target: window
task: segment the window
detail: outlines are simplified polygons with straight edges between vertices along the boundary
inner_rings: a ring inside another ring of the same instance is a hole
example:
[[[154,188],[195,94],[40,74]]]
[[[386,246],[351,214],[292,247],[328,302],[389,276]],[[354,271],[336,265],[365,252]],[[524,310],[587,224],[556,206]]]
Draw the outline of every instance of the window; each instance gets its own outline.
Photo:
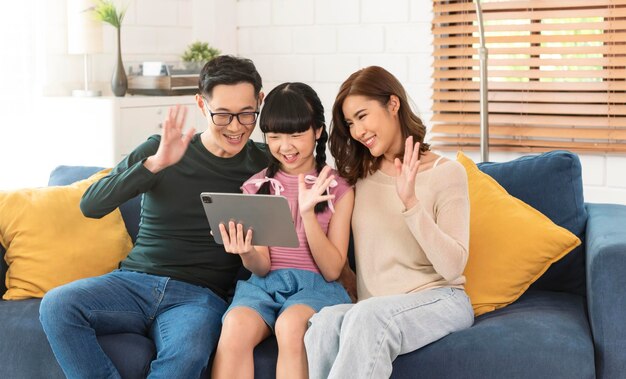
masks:
[[[537,152],[562,148],[578,152],[626,152],[626,0],[577,0],[559,1],[531,0],[525,1],[502,0],[498,1],[481,1],[488,52],[490,150]],[[432,145],[439,150],[478,150],[480,137],[479,61],[478,56],[479,37],[474,4],[471,0],[433,0],[434,63],[433,80],[434,91]]]

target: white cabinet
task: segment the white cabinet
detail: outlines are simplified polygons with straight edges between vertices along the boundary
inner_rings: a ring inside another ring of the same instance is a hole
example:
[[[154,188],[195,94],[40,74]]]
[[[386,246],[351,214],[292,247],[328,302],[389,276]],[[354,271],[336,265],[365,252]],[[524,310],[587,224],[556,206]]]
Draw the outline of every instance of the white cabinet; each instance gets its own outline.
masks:
[[[137,146],[143,142],[151,135],[161,133],[162,124],[170,107],[180,104],[187,106],[188,110],[185,128],[194,127],[199,133],[207,128],[206,120],[196,105],[194,96],[127,96],[122,98],[112,97],[82,98],[60,97],[45,98],[42,115],[47,129],[45,134],[55,147],[46,154],[48,166],[65,165],[89,165],[111,167],[116,164]]]

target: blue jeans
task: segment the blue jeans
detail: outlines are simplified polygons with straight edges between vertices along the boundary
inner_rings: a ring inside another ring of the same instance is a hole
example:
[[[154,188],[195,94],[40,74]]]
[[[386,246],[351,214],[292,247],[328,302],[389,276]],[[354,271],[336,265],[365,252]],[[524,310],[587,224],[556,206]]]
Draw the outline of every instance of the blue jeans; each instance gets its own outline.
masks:
[[[309,320],[309,328],[304,337],[309,367],[309,377],[313,379],[337,379],[348,378],[371,379],[389,378],[392,372],[392,363],[398,355],[409,353],[437,340],[453,332],[468,328],[473,324],[474,316],[472,306],[464,290],[445,287],[406,294],[390,296],[373,297],[354,304],[343,304],[324,308]]]
[[[150,367],[149,378],[197,378],[206,366],[219,338],[222,315],[226,308],[226,302],[209,289],[164,277],[129,271],[117,270],[103,276],[79,280],[54,289],[45,295],[40,305],[40,319],[55,356],[67,378],[120,378],[118,371],[97,342],[96,335],[123,333],[136,333],[149,336],[155,343],[157,355]]]

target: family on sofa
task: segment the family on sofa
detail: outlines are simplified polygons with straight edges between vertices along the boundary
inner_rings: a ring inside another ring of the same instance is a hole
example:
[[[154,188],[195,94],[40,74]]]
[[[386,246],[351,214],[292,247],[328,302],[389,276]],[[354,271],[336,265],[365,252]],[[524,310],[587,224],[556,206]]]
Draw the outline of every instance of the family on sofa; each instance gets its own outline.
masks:
[[[202,68],[196,101],[207,119],[208,129],[196,135],[193,129],[183,132],[187,109],[177,107],[170,110],[161,136],[152,136],[109,172],[100,172],[82,183],[81,212],[91,218],[120,217],[118,207],[141,195],[141,222],[131,251],[128,240],[115,239],[115,250],[125,257],[116,271],[71,282],[46,292],[40,306],[40,322],[63,373],[69,378],[122,376],[101,336],[127,333],[147,336],[154,342],[154,356],[144,374],[154,377],[198,378],[211,372],[214,378],[260,376],[257,350],[276,340],[278,353],[274,363],[277,377],[383,378],[395,375],[403,356],[410,356],[449,335],[459,335],[472,326],[475,317],[504,308],[514,302],[556,262],[578,267],[584,253],[580,247],[586,213],[570,228],[557,225],[539,211],[514,198],[461,153],[455,162],[433,153],[425,141],[425,127],[410,108],[405,90],[392,74],[375,65],[355,72],[342,85],[333,107],[330,135],[326,133],[323,106],[312,88],[302,83],[284,83],[264,97],[259,74],[250,60],[221,55]],[[297,248],[252,246],[253,232],[233,222],[211,232],[220,233],[225,245],[215,244],[198,197],[201,192],[241,192],[285,195],[289,201],[301,245]],[[583,377],[595,376],[592,345],[588,336],[582,355],[590,358],[577,373]],[[258,117],[267,145],[248,141]],[[239,281],[230,302],[232,287],[242,264],[253,276]],[[519,259],[510,244],[532,248],[529,258]],[[337,170],[324,166],[327,137]],[[0,229],[7,262],[11,261],[9,234]],[[352,230],[356,266],[348,263],[348,253]],[[578,313],[585,302],[569,297]],[[408,378],[420,367],[399,369]],[[504,236],[511,253],[497,247]],[[572,279],[585,286],[584,274]],[[585,317],[582,333],[590,334]],[[539,229],[542,237],[529,245]],[[28,297],[17,291],[15,299]],[[522,224],[533,230],[519,230]]]
[[[112,172],[89,187],[81,200],[81,210],[87,217],[100,218],[143,192],[142,221],[135,245],[119,269],[102,276],[84,279],[53,289],[44,296],[40,310],[42,325],[55,355],[67,377],[117,377],[117,369],[98,345],[96,335],[122,330],[134,333],[149,333],[158,349],[150,368],[151,376],[191,378],[200,376],[214,347],[218,346],[212,368],[213,378],[254,376],[253,348],[274,332],[278,343],[277,377],[308,377],[309,366],[311,377],[390,377],[395,356],[410,352],[453,332],[469,327],[473,321],[473,310],[463,287],[469,240],[469,203],[465,170],[461,164],[441,159],[424,143],[425,127],[410,108],[404,89],[392,75],[377,66],[357,71],[343,85],[333,111],[331,142],[338,166],[337,172],[325,168],[326,134],[323,105],[313,90],[303,83],[286,83],[268,93],[260,120],[270,159],[262,158],[264,147],[248,140],[255,125],[263,97],[260,78],[251,61],[224,55],[208,63],[201,73],[198,105],[209,121],[207,131],[196,135],[194,129],[183,132],[187,109],[174,107],[165,121],[162,136],[151,137],[114,168]],[[232,222],[212,232],[221,233],[227,255],[208,235],[204,218],[190,215],[200,191],[236,192],[248,177],[243,190],[252,193],[284,194],[289,199],[301,246],[294,249],[252,246],[252,231]],[[329,307],[351,302],[347,291],[336,282],[346,262],[353,206],[359,302],[356,306]],[[237,272],[239,258],[253,277],[239,282],[229,308],[224,298]],[[315,336],[317,329],[339,331],[305,347],[304,337],[310,317],[328,306],[311,324],[309,333]],[[390,232],[368,239],[376,229],[388,227]],[[358,365],[352,364],[354,355],[361,357]],[[307,185],[305,176],[315,178]],[[351,185],[356,185],[357,200]]]

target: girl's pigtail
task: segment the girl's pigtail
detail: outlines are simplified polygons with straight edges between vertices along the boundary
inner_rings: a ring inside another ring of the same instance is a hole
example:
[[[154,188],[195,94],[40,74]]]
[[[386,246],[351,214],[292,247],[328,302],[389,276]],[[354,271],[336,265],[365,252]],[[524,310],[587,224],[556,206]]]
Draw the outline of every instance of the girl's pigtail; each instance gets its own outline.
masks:
[[[328,139],[328,135],[326,131],[325,125],[322,124],[322,133],[317,141],[315,158],[316,162],[316,168],[318,175],[326,164],[326,143]],[[324,212],[328,207],[327,201],[323,201],[315,205],[314,211],[316,214]]]

